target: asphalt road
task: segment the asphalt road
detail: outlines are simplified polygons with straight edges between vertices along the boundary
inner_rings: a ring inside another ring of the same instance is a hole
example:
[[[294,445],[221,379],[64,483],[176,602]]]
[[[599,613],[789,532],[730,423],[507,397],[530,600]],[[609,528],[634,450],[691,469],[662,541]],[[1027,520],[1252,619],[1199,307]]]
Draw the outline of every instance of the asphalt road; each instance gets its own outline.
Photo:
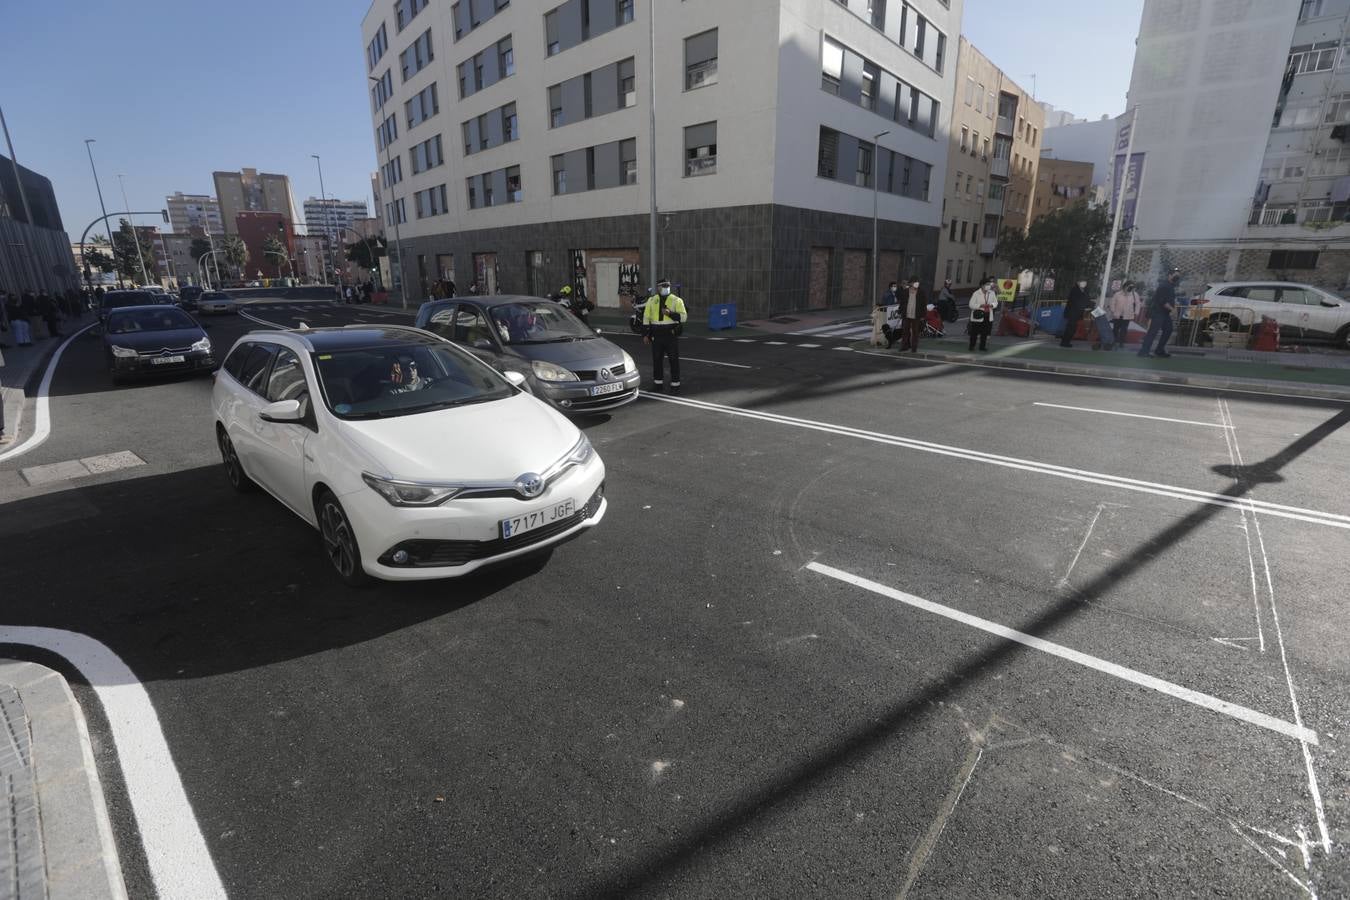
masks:
[[[95,336],[71,344],[52,382],[50,440],[0,468],[0,540],[6,589],[0,625],[42,625],[88,634],[113,649],[146,688],[218,875],[231,896],[913,896],[1350,896],[1350,646],[1346,584],[1350,582],[1350,408],[1342,404],[928,365],[825,346],[688,339],[681,402],[650,398],[583,424],[608,465],[610,510],[602,525],[543,560],[453,582],[347,590],[328,571],[316,534],[264,494],[238,498],[228,488],[213,445],[208,378],[110,387]],[[83,689],[130,887],[137,897],[154,894],[116,747],[92,690]],[[403,320],[399,313],[316,304],[258,304],[249,313],[279,324]],[[145,465],[34,487],[19,470],[122,450]],[[212,339],[223,348],[252,324],[232,315],[212,320]],[[0,655],[51,657],[6,645]],[[614,337],[641,360],[635,337]]]

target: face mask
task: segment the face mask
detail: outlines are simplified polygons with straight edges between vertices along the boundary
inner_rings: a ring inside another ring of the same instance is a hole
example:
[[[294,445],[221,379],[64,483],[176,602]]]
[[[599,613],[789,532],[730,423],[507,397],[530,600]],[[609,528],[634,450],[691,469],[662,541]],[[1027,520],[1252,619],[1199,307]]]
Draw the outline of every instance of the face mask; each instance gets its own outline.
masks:
[[[889,287],[890,292],[894,293],[897,289],[897,285],[892,283]]]
[[[659,295],[666,298],[670,293],[670,288],[666,287],[659,288]]]

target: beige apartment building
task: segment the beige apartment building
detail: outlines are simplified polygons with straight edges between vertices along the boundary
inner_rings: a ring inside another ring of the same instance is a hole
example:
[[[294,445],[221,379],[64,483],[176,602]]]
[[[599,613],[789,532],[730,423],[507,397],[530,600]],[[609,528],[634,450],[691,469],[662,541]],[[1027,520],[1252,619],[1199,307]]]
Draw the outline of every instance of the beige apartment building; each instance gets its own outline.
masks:
[[[1058,159],[1042,157],[1039,162],[1038,176],[1031,217],[1032,223],[1053,212],[1083,202],[1093,202],[1098,191],[1093,187],[1094,164],[1090,162]]]
[[[289,179],[286,175],[260,173],[255,169],[245,168],[237,172],[214,171],[213,178],[221,216],[226,234],[238,234],[236,219],[240,212],[271,212],[281,214],[291,226],[297,225],[297,217]]]
[[[951,279],[957,292],[973,290],[985,275],[1008,275],[1007,265],[996,259],[999,232],[1005,227],[1025,229],[1030,221],[1036,189],[1039,152],[1045,117],[1044,108],[963,36],[959,39],[955,94],[953,102],[936,281]]]

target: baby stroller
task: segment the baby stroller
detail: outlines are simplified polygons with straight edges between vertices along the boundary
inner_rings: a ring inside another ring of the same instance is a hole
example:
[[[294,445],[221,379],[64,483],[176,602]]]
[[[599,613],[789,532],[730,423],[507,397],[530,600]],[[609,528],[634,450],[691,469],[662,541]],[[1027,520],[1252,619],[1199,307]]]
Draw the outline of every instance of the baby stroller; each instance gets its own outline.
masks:
[[[923,331],[924,337],[944,337],[945,335],[943,324],[943,319],[938,309],[935,305],[931,303],[927,305],[926,314]]]

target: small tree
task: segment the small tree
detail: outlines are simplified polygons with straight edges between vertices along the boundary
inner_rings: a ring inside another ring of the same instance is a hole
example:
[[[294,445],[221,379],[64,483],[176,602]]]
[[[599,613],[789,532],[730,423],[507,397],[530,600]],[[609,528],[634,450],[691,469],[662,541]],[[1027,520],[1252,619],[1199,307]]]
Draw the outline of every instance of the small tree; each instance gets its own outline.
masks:
[[[193,239],[190,246],[190,252],[191,258],[195,261],[200,261],[201,258],[211,252],[212,248],[211,244],[207,239],[198,237]]]
[[[382,238],[376,237],[345,245],[345,258],[349,261],[355,263],[363,269],[370,270],[378,267],[378,260],[387,255],[386,243]]]
[[[1090,285],[1100,280],[1110,238],[1111,221],[1106,208],[1080,203],[1051,213],[1034,222],[1025,234],[1015,229],[1005,229],[999,239],[999,255],[1015,269],[1031,271],[1039,275],[1053,275],[1056,279],[1056,293],[1065,290],[1068,284],[1085,278]]]
[[[117,264],[112,255],[98,247],[86,246],[83,257],[86,280],[92,280],[92,274],[96,271],[103,274],[111,273],[116,269]],[[103,247],[108,246],[104,240]]]
[[[114,235],[114,257],[117,271],[124,277],[134,282],[142,277],[142,261],[144,261],[144,271],[145,277],[152,279],[156,276],[154,246],[141,232],[135,230],[128,220],[121,218],[119,229]]]

